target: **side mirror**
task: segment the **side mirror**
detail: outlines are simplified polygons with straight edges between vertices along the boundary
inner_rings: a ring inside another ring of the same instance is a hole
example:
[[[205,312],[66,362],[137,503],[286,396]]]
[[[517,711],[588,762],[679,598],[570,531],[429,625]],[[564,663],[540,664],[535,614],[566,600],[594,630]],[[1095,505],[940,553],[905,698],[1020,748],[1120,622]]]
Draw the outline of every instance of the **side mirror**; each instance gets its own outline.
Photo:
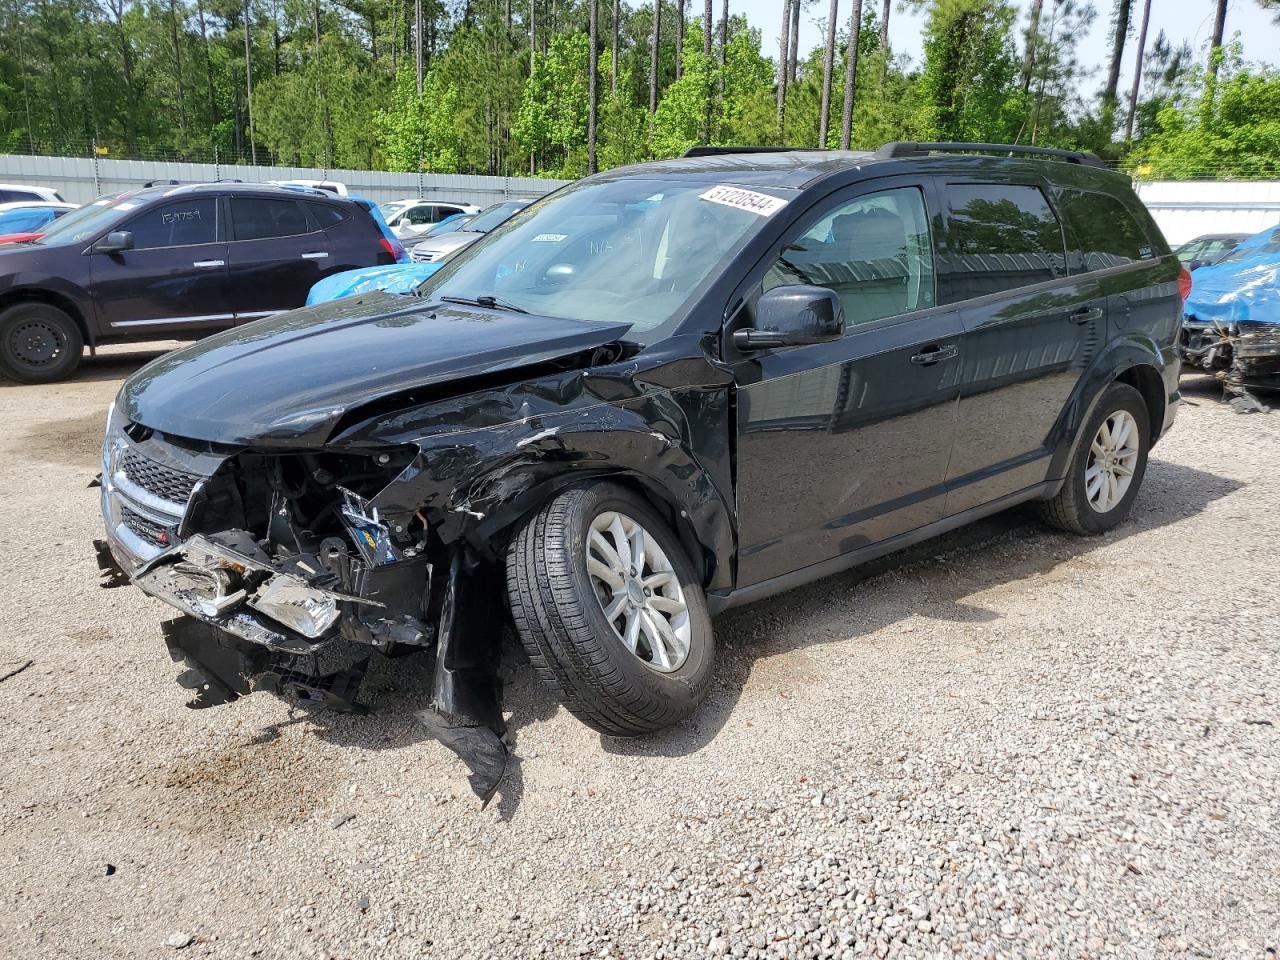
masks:
[[[112,231],[94,245],[93,252],[102,253],[117,253],[132,249],[134,245],[133,237],[130,231]]]
[[[824,287],[809,285],[788,285],[771,289],[761,296],[755,308],[756,327],[736,330],[733,335],[734,347],[744,352],[779,347],[806,345],[834,341],[844,336],[845,317],[842,303],[834,291]]]

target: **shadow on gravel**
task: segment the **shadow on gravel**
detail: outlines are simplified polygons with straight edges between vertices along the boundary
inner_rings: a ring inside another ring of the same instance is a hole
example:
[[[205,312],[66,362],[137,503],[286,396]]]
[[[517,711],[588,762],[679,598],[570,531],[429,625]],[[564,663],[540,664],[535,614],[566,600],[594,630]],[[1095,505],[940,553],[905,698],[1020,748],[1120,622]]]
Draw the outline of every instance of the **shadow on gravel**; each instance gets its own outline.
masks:
[[[341,714],[328,711],[300,713],[287,722],[262,728],[254,738],[266,743],[278,737],[280,728],[296,722],[308,722],[312,731],[322,740],[346,748],[366,750],[402,749],[426,741],[436,741],[416,715],[429,706],[433,660],[429,654],[422,653],[394,659],[374,658],[361,693],[370,710],[366,715]],[[507,738],[510,750],[505,771],[492,803],[496,805],[501,819],[511,820],[524,796],[523,774],[518,750],[519,730],[528,724],[549,719],[560,707],[537,683],[516,638],[508,631],[503,643],[503,661],[500,670],[504,686],[504,708],[509,713]],[[473,799],[466,787],[467,768],[461,761],[447,753],[458,774],[441,780],[440,787],[453,789],[468,802]]]
[[[867,635],[892,625],[900,617],[897,611],[866,602],[860,585],[887,572],[910,573],[928,590],[928,608],[911,611],[940,620],[978,624],[996,621],[998,614],[964,600],[971,594],[1047,572],[1110,543],[1191,517],[1245,485],[1235,480],[1152,457],[1143,486],[1129,519],[1100,538],[1079,538],[1055,531],[1039,522],[1033,505],[1017,508],[829,578],[725,614],[715,622],[717,645],[717,687],[691,719],[663,733],[633,741],[601,737],[604,750],[619,755],[684,756],[698,751],[711,742],[728,721],[757,662],[783,654]],[[977,550],[1009,537],[1040,549],[1036,559]],[[805,629],[818,615],[835,616],[849,625],[848,634],[815,636]],[[762,619],[776,630],[766,641],[757,639]]]

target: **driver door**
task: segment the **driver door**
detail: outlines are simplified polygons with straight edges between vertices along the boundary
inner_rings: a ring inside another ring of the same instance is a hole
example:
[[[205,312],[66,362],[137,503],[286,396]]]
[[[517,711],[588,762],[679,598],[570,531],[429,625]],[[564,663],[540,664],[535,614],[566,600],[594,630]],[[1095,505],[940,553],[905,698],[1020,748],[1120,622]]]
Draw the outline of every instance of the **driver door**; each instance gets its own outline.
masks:
[[[839,341],[737,354],[726,336],[726,359],[732,359],[738,387],[737,495],[739,520],[739,588],[841,556],[943,518],[945,479],[956,422],[963,326],[955,309],[936,307],[934,254],[924,188],[918,183],[896,181],[873,190],[865,186],[836,193],[801,218],[760,266],[734,326],[751,326],[752,305],[766,289],[787,284],[812,284],[831,288],[841,297],[847,330]]]

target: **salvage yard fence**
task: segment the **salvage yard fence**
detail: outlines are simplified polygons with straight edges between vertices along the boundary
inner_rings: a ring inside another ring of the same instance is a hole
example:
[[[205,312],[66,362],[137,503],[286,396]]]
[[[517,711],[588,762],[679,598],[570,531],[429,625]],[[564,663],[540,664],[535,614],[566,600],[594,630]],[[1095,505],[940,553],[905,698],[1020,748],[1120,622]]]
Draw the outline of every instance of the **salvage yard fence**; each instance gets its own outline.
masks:
[[[262,182],[273,180],[323,180],[343,182],[352,193],[380,202],[406,197],[418,197],[484,205],[506,199],[532,199],[559,187],[568,181],[538,178],[406,173],[231,164],[119,160],[100,158],[0,155],[0,182],[55,188],[68,202],[84,203],[108,193],[140,188],[150,182],[202,183],[223,180]]]

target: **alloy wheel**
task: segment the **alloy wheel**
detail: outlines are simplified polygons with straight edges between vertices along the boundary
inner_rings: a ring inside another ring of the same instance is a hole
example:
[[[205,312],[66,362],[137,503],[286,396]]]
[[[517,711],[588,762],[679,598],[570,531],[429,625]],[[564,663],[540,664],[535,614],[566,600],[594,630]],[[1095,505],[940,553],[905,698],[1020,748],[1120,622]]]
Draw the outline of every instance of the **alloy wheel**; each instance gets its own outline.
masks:
[[[1123,499],[1131,485],[1138,460],[1140,438],[1137,420],[1125,410],[1117,410],[1103,421],[1092,441],[1085,469],[1085,484],[1088,503],[1093,510],[1099,513],[1106,513],[1115,508]]]
[[[603,511],[590,524],[586,547],[587,570],[601,608],[615,633],[627,649],[651,669],[664,673],[678,670],[688,658],[691,638],[691,627],[688,608],[677,574],[658,541],[633,518],[616,511]]]

